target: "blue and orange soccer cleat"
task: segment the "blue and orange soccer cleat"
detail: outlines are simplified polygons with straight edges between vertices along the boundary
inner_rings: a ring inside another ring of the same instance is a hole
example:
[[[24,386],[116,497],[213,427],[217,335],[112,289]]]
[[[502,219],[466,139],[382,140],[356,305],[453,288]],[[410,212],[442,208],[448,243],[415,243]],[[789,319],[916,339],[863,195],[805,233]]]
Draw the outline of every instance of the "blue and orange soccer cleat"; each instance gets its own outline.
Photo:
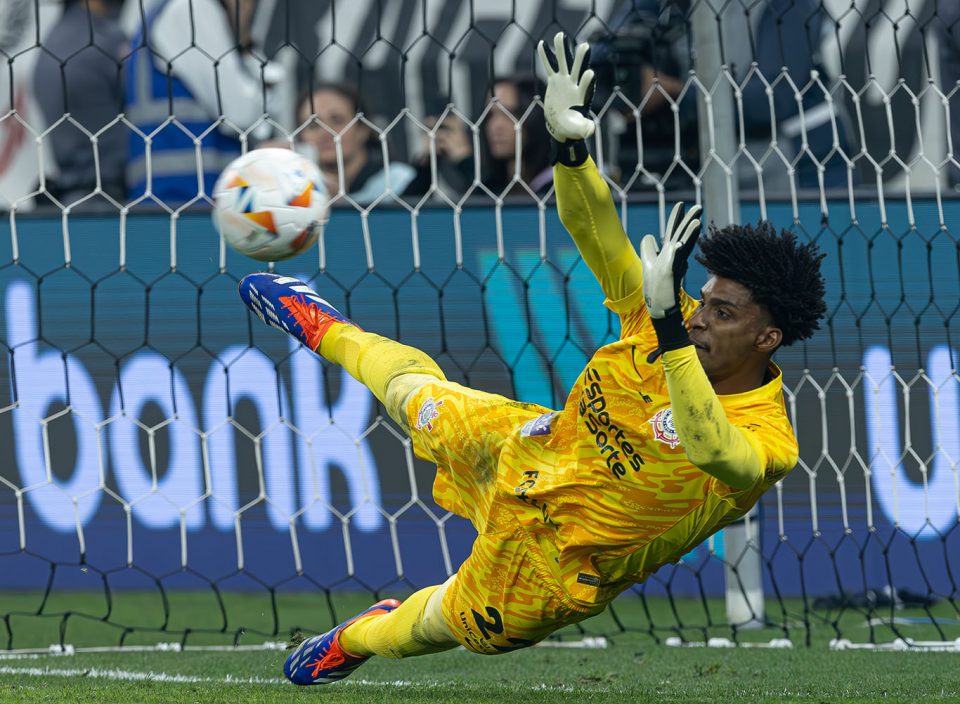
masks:
[[[317,350],[324,334],[334,323],[354,324],[302,281],[292,277],[260,272],[247,275],[239,282],[238,291],[245,305],[265,323],[290,334],[312,350]]]
[[[354,656],[344,651],[339,643],[339,635],[346,627],[363,618],[389,613],[400,606],[400,601],[386,598],[322,635],[314,636],[303,641],[286,660],[284,664],[284,674],[293,684],[302,685],[327,684],[346,678],[370,658]]]

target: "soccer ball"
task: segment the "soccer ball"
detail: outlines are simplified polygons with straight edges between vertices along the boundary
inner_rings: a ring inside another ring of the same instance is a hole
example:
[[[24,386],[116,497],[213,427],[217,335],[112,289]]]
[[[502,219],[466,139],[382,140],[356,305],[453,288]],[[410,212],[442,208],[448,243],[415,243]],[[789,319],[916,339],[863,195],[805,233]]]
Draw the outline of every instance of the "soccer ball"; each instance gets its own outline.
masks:
[[[214,188],[214,222],[225,241],[238,251],[259,261],[280,261],[300,254],[315,243],[328,212],[327,194],[318,166],[307,158],[291,150],[279,148],[264,148],[250,151],[231,162],[220,175]]]

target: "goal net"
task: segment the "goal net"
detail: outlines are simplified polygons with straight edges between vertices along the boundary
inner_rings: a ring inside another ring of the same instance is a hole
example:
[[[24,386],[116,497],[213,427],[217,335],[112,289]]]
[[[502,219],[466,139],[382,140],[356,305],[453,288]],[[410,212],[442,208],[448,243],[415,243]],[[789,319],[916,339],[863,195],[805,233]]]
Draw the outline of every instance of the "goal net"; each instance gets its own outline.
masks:
[[[288,146],[318,159],[332,193],[332,214],[317,247],[272,269],[304,278],[363,327],[426,350],[459,383],[556,408],[595,349],[618,338],[619,324],[556,216],[537,72],[535,43],[561,30],[590,43],[599,87],[593,108],[599,129],[590,143],[633,241],[660,228],[673,201],[701,202],[713,223],[771,221],[826,251],[828,319],[813,339],[778,352],[788,409],[800,444],[800,463],[748,516],[622,595],[605,614],[557,636],[584,645],[637,632],[670,644],[688,643],[947,648],[960,639],[960,395],[956,332],[960,307],[959,164],[952,141],[960,135],[960,10],[945,0],[538,0],[534,2],[205,0],[0,1],[0,210],[0,580],[0,647],[261,645],[328,628],[374,598],[399,596],[446,579],[467,555],[475,533],[431,500],[432,468],[414,457],[410,443],[369,393],[351,377],[250,318],[236,296],[238,278],[263,266],[224,247],[210,219],[212,181],[229,158],[264,144]],[[706,274],[694,266],[686,288],[697,291]]]

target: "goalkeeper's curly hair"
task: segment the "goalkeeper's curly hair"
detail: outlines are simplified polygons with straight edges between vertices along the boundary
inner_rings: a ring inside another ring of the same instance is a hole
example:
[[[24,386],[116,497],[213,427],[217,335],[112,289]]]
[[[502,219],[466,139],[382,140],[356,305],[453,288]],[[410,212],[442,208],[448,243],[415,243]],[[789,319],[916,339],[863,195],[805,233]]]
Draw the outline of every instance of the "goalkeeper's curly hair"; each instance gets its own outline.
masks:
[[[819,322],[825,313],[825,284],[820,269],[820,262],[825,256],[813,242],[803,244],[798,242],[794,233],[784,230],[779,233],[769,222],[760,222],[757,226],[745,225],[732,225],[721,229],[713,228],[700,241],[696,259],[711,274],[737,281],[750,291],[753,301],[768,310],[775,324],[783,332],[782,345],[790,345],[795,341],[809,338],[820,327]]]

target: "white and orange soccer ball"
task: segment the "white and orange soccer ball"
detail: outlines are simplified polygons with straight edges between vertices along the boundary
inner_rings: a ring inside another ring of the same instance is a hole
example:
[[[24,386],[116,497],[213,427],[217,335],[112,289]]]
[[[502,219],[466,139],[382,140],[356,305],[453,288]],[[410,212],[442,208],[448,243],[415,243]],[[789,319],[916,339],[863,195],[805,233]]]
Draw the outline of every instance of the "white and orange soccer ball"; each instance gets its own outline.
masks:
[[[291,150],[279,148],[263,148],[250,151],[231,162],[220,175],[214,188],[214,222],[226,242],[239,252],[261,261],[280,261],[300,254],[315,243],[328,213],[328,197],[319,169],[311,160]]]

